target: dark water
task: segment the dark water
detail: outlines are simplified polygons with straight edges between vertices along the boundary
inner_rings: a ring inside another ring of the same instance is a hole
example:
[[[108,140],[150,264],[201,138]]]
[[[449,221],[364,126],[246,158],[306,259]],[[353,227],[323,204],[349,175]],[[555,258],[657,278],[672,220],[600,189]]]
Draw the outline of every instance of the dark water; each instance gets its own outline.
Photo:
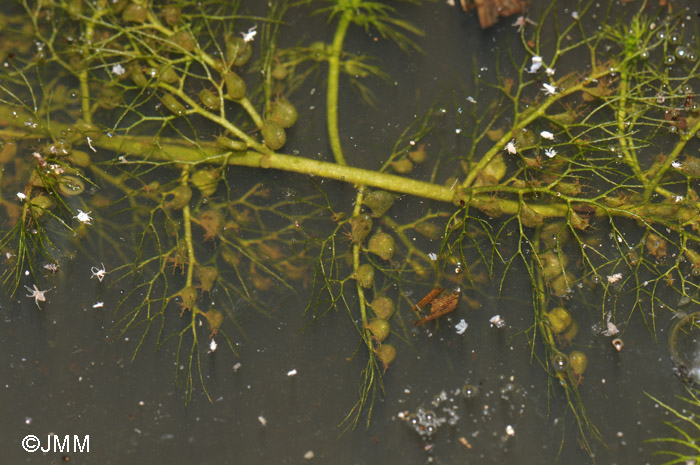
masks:
[[[357,332],[341,309],[312,324],[303,314],[309,298],[308,289],[289,290],[280,286],[256,296],[264,313],[239,299],[230,307],[242,331],[234,338],[238,357],[224,350],[202,355],[202,375],[212,402],[207,399],[197,378],[189,405],[183,387],[175,385],[174,374],[187,369],[174,363],[177,344],[173,340],[155,351],[155,336],[148,336],[134,361],[132,357],[140,332],[114,333],[114,309],[130,283],[90,280],[90,269],[103,263],[109,271],[122,264],[104,241],[101,250],[80,248],[69,238],[61,241],[65,264],[58,274],[45,276],[50,289],[40,311],[22,290],[1,302],[0,369],[3,463],[53,464],[70,455],[71,463],[274,464],[323,463],[346,464],[415,463],[554,463],[586,464],[594,461],[579,445],[577,425],[560,386],[550,382],[523,334],[532,324],[530,281],[520,267],[511,270],[499,295],[497,278],[472,297],[480,301],[478,309],[461,308],[438,326],[413,331],[407,305],[402,308],[393,337],[399,353],[383,380],[384,393],[377,396],[370,426],[365,428],[365,415],[355,430],[341,435],[340,423],[357,399],[357,385],[366,360],[362,350],[353,358],[358,343]],[[466,15],[442,2],[401,8],[426,34],[419,42],[426,52],[406,55],[381,40],[373,41],[357,29],[349,33],[346,50],[376,55],[392,77],[390,83],[372,82],[379,100],[375,109],[363,106],[347,84],[341,84],[341,134],[349,163],[377,169],[406,125],[439,98],[450,117],[436,129],[448,152],[457,153],[467,144],[454,130],[468,94],[488,98],[488,88],[469,88],[474,72],[487,79],[497,73],[493,56],[511,46],[517,55],[519,39],[510,17],[483,33],[473,12]],[[606,444],[592,442],[598,464],[661,463],[648,439],[670,434],[669,415],[647,396],[646,392],[676,407],[684,408],[673,396],[686,392],[669,361],[666,339],[671,314],[658,310],[655,336],[636,313],[624,325],[624,350],[618,354],[593,325],[601,322],[601,314],[581,297],[568,302],[581,327],[575,344],[588,352],[589,365],[579,389],[591,421],[599,430]],[[327,154],[323,115],[324,84],[319,82],[300,91],[308,123],[291,133],[288,147],[310,154]],[[415,412],[421,406],[445,416],[444,407],[451,407],[459,418],[454,426],[441,425],[431,440],[432,449],[398,417],[405,411]],[[50,434],[90,436],[90,453],[27,453],[20,448],[23,436],[36,434],[45,446]],[[301,176],[243,170],[229,172],[231,183],[260,182],[274,188],[273,197],[283,199],[286,187],[313,193],[309,180]],[[305,28],[329,40],[333,30],[322,19],[291,15],[289,28]],[[349,210],[354,191],[340,183],[321,183],[329,197]],[[407,215],[443,205],[402,197],[394,208],[396,215]],[[466,400],[459,391],[466,382],[479,388],[476,397]],[[503,329],[492,328],[488,320],[498,313],[507,321]],[[454,330],[460,318],[470,325],[462,336]],[[223,291],[215,289],[210,298],[224,305]],[[591,290],[590,303],[603,299],[602,290]],[[446,398],[436,407],[430,404],[444,391]],[[425,287],[408,297],[417,301]],[[105,308],[92,308],[100,300]]]

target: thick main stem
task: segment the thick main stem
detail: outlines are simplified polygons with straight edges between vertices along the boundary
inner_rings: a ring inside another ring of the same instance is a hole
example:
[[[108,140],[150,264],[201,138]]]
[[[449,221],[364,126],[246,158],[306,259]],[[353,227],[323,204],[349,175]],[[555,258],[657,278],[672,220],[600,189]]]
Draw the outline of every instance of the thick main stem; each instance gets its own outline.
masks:
[[[342,50],[343,41],[350,23],[352,13],[346,11],[341,17],[336,30],[331,50],[331,55],[329,59],[328,85],[327,92],[327,123],[330,143],[332,152],[336,163],[343,165],[347,164],[341,148],[338,126],[338,101],[340,66],[340,57]]]

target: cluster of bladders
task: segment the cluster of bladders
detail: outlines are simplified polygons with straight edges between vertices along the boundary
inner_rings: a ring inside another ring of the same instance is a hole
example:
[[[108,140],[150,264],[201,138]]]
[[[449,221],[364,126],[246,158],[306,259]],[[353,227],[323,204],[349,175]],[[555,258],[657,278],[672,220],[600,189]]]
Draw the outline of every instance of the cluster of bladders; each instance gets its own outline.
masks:
[[[396,242],[392,234],[375,227],[375,221],[381,218],[391,207],[396,199],[396,195],[382,190],[375,190],[364,194],[363,204],[368,212],[356,215],[346,221],[350,227],[349,237],[354,244],[359,244],[364,252],[373,255],[386,262],[392,260],[397,249]],[[395,313],[395,305],[393,300],[375,289],[375,266],[370,262],[358,264],[351,276],[367,293],[371,290],[376,294],[369,305],[374,315],[367,323],[365,328],[371,335],[376,357],[383,365],[385,370],[394,360],[396,356],[396,348],[391,344],[385,342],[391,331],[390,317]],[[414,229],[420,234],[429,238],[439,237],[439,228],[432,223],[426,221],[415,225]]]
[[[240,103],[247,98],[247,86],[243,78],[232,69],[246,66],[252,55],[251,38],[247,39],[232,33],[225,37],[225,56],[220,59],[211,59],[211,65],[220,75],[220,91],[209,87],[202,88],[197,95],[202,106],[218,116],[225,99]],[[255,122],[266,146],[273,150],[281,149],[286,143],[286,130],[296,123],[298,116],[296,109],[289,100],[281,96],[271,104],[264,119]],[[128,75],[137,87],[145,88],[163,83],[175,88],[180,87],[182,79],[170,61],[164,60],[160,66],[145,66],[135,61],[128,65]],[[193,55],[200,53],[195,35],[183,28],[164,39],[165,47],[163,51],[172,55],[183,54],[191,60]],[[149,22],[148,9],[136,3],[130,3],[123,10],[114,7],[115,13],[121,12],[123,20],[128,23],[145,24]],[[183,116],[189,113],[184,103],[172,93],[166,91],[158,96],[164,107],[176,116]],[[247,151],[248,144],[232,135],[222,135],[217,140],[218,146],[236,152]],[[161,14],[169,26],[178,27],[182,21],[179,7],[167,6],[162,9]],[[285,79],[288,73],[278,64],[271,74],[277,80]],[[114,89],[108,87],[106,94],[113,95]]]
[[[546,323],[559,344],[559,346],[565,347],[570,345],[578,332],[578,323],[572,317],[569,311],[562,307],[557,307],[545,314]],[[555,373],[561,377],[569,375],[573,375],[574,379],[580,381],[588,363],[587,356],[582,352],[578,350],[574,350],[567,354],[557,350],[551,358],[551,366]]]

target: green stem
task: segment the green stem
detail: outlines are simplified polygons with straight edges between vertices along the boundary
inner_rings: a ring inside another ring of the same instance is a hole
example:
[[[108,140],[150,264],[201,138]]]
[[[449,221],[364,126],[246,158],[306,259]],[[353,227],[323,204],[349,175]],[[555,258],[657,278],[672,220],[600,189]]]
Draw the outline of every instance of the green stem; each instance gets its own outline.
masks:
[[[646,185],[644,193],[644,201],[647,202],[651,199],[653,193],[662,189],[659,185],[664,176],[673,163],[681,153],[685,147],[687,143],[696,132],[700,131],[700,120],[698,120],[692,128],[690,128],[687,134],[681,135],[680,141],[676,144],[674,148],[668,155],[664,163],[657,171],[654,176]],[[668,192],[667,198],[674,195],[673,193]]]
[[[329,61],[327,100],[327,121],[329,137],[332,153],[337,164],[346,165],[347,163],[342,152],[338,128],[338,101],[340,66],[340,57],[342,50],[343,41],[352,17],[352,12],[345,11],[341,17],[337,27],[332,45]]]
[[[640,167],[633,149],[630,144],[626,129],[627,107],[627,97],[629,89],[629,76],[625,64],[621,68],[621,76],[618,94],[620,96],[616,108],[616,112],[618,132],[617,136],[624,161],[632,170],[639,180],[643,182],[647,180]]]

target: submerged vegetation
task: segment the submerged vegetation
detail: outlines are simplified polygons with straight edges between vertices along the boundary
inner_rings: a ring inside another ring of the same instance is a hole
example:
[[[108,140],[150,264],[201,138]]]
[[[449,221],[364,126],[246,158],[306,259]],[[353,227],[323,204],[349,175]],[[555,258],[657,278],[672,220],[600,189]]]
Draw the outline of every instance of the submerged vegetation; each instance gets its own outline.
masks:
[[[399,318],[431,323],[457,306],[476,307],[489,281],[504,289],[512,273],[526,272],[531,283],[533,318],[523,333],[530,342],[532,359],[548,373],[552,395],[564,395],[578,423],[582,445],[590,451],[590,439],[602,439],[578,391],[588,363],[585,347],[576,347],[578,325],[572,302],[597,312],[597,321],[611,338],[631,318],[642,318],[655,339],[659,315],[698,301],[700,266],[700,200],[698,196],[700,111],[693,89],[698,87],[700,38],[687,30],[687,17],[643,1],[624,8],[582,0],[574,14],[563,14],[554,2],[520,30],[520,48],[499,56],[496,80],[473,76],[471,97],[453,90],[460,111],[451,112],[437,104],[418,117],[379,158],[383,164],[375,170],[343,151],[341,83],[350,83],[369,104],[373,99],[371,77],[388,78],[371,57],[345,51],[345,36],[356,29],[396,43],[403,50],[419,50],[421,29],[401,18],[399,6],[364,0],[273,2],[268,6],[216,0],[161,4],[132,0],[21,0],[0,19],[0,127],[4,223],[0,244],[5,262],[2,278],[10,294],[29,284],[44,290],[47,274],[61,269],[68,248],[109,249],[112,269],[94,269],[95,277],[126,289],[116,310],[118,334],[137,333],[134,356],[154,334],[158,344],[174,343],[188,399],[204,380],[203,356],[221,343],[235,355],[235,340],[243,335],[233,308],[243,301],[263,312],[263,293],[274,288],[300,289],[309,302],[306,313],[312,321],[339,309],[347,314],[359,337],[355,356],[367,361],[360,378],[358,401],[343,422],[349,428],[369,414],[394,359],[402,356]],[[298,91],[323,80],[328,153],[320,157],[296,149],[295,130],[311,115]],[[333,36],[289,47],[287,14],[299,7],[326,18]],[[272,169],[295,173],[314,188],[292,190],[265,180],[249,180],[258,171],[263,179]],[[399,194],[432,203],[413,217],[391,213]],[[352,185],[352,199],[339,199],[325,192],[319,177]],[[434,129],[456,123],[463,146],[456,148]],[[412,299],[450,285],[452,290],[429,300],[433,317]],[[66,247],[65,235],[76,240]]]

